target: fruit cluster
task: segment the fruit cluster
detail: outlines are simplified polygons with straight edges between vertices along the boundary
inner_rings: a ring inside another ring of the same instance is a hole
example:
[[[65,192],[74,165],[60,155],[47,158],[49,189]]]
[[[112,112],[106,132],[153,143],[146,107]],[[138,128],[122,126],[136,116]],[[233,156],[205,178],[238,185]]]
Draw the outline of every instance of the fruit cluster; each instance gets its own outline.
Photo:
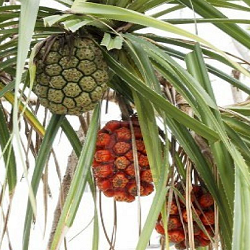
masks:
[[[206,246],[210,244],[210,240],[214,235],[214,209],[213,207],[214,201],[210,193],[200,186],[194,184],[191,196],[191,200],[195,210],[193,214],[199,217],[200,222],[203,224],[206,231],[201,229],[195,221],[193,221],[194,239],[195,243],[195,247],[202,247]],[[169,219],[167,224],[168,230],[169,241],[175,244],[175,249],[187,249],[186,243],[188,240],[188,235],[187,224],[188,220],[186,207],[183,201],[179,198],[177,202],[174,198],[171,203],[169,214]],[[160,234],[165,235],[161,214],[158,219],[155,227],[156,231]],[[183,190],[180,190],[184,197],[185,197]],[[168,202],[166,202],[166,206],[168,206]],[[186,231],[186,236],[184,235]]]
[[[92,167],[98,188],[108,197],[113,197],[117,201],[123,201],[130,202],[134,201],[137,194],[137,184],[135,179],[135,175],[134,159],[132,141],[132,134],[130,129],[130,125],[128,121],[115,121],[115,120],[107,123],[98,133],[96,145],[96,150]],[[154,188],[152,182],[152,177],[146,152],[139,124],[137,118],[132,117],[133,131],[137,153],[140,175],[140,196],[146,196],[153,192]]]

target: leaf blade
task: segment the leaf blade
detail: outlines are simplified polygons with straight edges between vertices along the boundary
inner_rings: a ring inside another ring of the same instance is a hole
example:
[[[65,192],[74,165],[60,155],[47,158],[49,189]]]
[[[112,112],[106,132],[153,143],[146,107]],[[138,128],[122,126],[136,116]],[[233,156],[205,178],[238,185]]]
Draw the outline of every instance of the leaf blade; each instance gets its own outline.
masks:
[[[51,119],[47,129],[36,160],[35,169],[32,177],[31,186],[33,192],[35,196],[37,192],[40,181],[41,175],[51,150],[52,144],[59,128],[64,118],[64,116],[58,115],[53,115]],[[31,224],[33,213],[31,203],[29,199],[28,201],[25,220],[23,238],[23,244],[22,249],[24,250],[28,250],[29,246],[29,242],[30,234]]]
[[[58,249],[62,239],[68,229],[72,226],[83,192],[85,187],[90,166],[92,164],[95,147],[95,143],[97,132],[99,117],[99,110],[100,108],[98,104],[92,116],[92,122],[88,130],[86,138],[76,169],[66,200],[63,207],[62,211],[52,243],[50,249],[53,250]]]

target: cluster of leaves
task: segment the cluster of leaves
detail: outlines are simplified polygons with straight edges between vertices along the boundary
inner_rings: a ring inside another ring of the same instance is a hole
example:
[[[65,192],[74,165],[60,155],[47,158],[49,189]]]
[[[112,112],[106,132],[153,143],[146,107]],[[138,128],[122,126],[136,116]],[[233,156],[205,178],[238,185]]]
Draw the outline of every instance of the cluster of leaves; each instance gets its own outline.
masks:
[[[73,0],[56,0],[69,10],[64,11],[40,6],[38,0],[28,0],[19,5],[11,5],[0,0],[0,97],[5,99],[13,105],[12,114],[7,114],[3,103],[0,108],[0,142],[6,167],[6,181],[2,194],[7,186],[11,198],[15,194],[16,180],[16,157],[10,142],[14,137],[20,145],[19,116],[43,139],[39,151],[35,153],[36,161],[31,184],[32,191],[27,206],[23,237],[23,250],[28,249],[32,219],[35,208],[35,198],[45,166],[51,150],[53,141],[61,126],[79,158],[78,166],[70,187],[50,249],[58,249],[67,227],[72,226],[87,181],[93,189],[94,187],[89,168],[92,162],[99,119],[99,105],[94,112],[83,147],[67,119],[63,116],[53,115],[48,126],[44,127],[30,106],[19,100],[27,100],[19,83],[24,82],[25,89],[30,87],[34,77],[33,65],[28,66],[27,60],[34,45],[49,35],[64,32],[74,32],[84,28],[93,34],[102,46],[103,53],[110,69],[110,78],[109,87],[120,94],[135,106],[140,123],[154,180],[156,192],[136,249],[141,250],[146,248],[157,218],[163,207],[168,189],[167,181],[175,176],[186,180],[187,164],[180,155],[180,147],[192,164],[200,179],[206,186],[216,202],[219,212],[221,244],[223,249],[250,249],[250,224],[248,213],[250,202],[249,150],[250,146],[249,130],[250,126],[249,115],[250,111],[248,102],[221,110],[217,105],[209,77],[212,74],[250,95],[250,88],[238,80],[216,68],[204,60],[205,56],[239,71],[249,77],[249,72],[239,64],[235,62],[224,52],[216,48],[209,42],[175,25],[180,23],[201,22],[212,23],[247,48],[250,49],[250,35],[240,28],[236,23],[249,23],[249,19],[228,19],[218,7],[250,12],[250,0],[239,1],[189,0],[127,0],[121,1],[103,0],[97,1]],[[163,16],[183,8],[189,8],[202,17],[195,19],[164,19]],[[174,92],[168,93],[169,89],[173,89],[183,97],[194,113],[193,117],[180,110],[176,104]],[[139,32],[143,27],[151,27],[174,34],[191,40],[184,40]],[[212,162],[203,154],[203,150],[195,139],[194,134],[202,139],[212,156]],[[164,129],[164,153],[162,158],[162,142],[158,136],[158,127],[156,119],[160,120]],[[98,249],[98,223],[95,219],[93,242],[93,249]],[[158,6],[162,6],[161,10],[150,16],[144,13]],[[171,86],[161,83],[155,73],[159,73]],[[190,53],[184,54],[179,48],[187,49]],[[171,139],[169,142],[166,130],[171,132]],[[21,145],[18,152],[22,154]],[[176,59],[183,61],[181,65]]]

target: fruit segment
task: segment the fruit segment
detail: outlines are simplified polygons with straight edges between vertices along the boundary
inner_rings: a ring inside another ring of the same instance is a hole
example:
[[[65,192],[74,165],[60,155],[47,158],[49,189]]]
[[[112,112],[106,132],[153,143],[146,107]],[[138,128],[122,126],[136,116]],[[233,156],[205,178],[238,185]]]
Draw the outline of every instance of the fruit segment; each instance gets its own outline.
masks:
[[[138,193],[138,185],[135,180],[136,171],[135,169],[132,140],[132,134],[130,130],[130,126],[128,121],[109,121],[99,132],[97,137],[96,150],[92,167],[93,172],[98,188],[108,197],[113,197],[117,201],[121,201],[130,202],[134,201]],[[136,117],[131,117],[133,128],[134,137],[137,138],[135,142],[138,162],[138,166],[140,182],[140,196],[146,196],[152,193],[154,190],[152,174],[150,170],[147,155],[140,128],[138,121]]]

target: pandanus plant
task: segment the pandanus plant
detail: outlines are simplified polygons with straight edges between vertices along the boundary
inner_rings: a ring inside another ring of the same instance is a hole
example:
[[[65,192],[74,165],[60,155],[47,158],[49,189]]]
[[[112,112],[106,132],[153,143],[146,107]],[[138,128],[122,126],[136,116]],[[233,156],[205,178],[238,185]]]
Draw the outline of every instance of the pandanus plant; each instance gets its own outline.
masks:
[[[162,247],[167,249],[174,242],[179,249],[206,247],[210,249],[239,250],[250,250],[250,224],[249,215],[250,195],[249,156],[250,140],[249,99],[241,103],[222,108],[218,106],[210,78],[212,74],[249,95],[249,86],[212,65],[210,61],[216,61],[221,67],[225,65],[235,72],[239,72],[249,79],[250,75],[247,69],[248,62],[216,47],[210,42],[182,28],[177,24],[193,23],[197,26],[203,22],[211,23],[247,49],[250,49],[250,36],[238,23],[249,23],[249,20],[240,19],[241,11],[250,12],[250,0],[239,1],[187,0],[125,0],[121,1],[105,0],[57,0],[59,9],[41,6],[39,0],[11,1],[0,0],[0,137],[2,165],[1,205],[2,209],[1,244],[7,237],[10,246],[16,232],[7,229],[15,207],[11,206],[15,195],[23,195],[22,199],[27,199],[26,213],[23,226],[17,228],[23,232],[22,250],[29,249],[32,225],[42,209],[36,206],[38,188],[42,181],[48,186],[46,181],[49,174],[47,164],[50,157],[56,155],[52,146],[60,127],[79,159],[73,172],[62,183],[64,197],[56,214],[47,249],[59,249],[68,229],[73,227],[85,187],[90,185],[95,203],[97,186],[111,200],[132,202],[136,199],[140,202],[140,196],[151,194],[153,198],[146,221],[142,225],[142,231],[134,249],[141,250],[146,249],[154,228],[162,235]],[[100,128],[100,109],[105,106],[99,104],[103,101],[117,103],[121,109],[122,121],[113,121]],[[191,9],[197,17],[180,19],[169,19],[168,15],[185,8]],[[94,209],[93,249],[102,249],[98,240],[98,210]],[[75,115],[85,134],[83,142],[74,130],[71,118]],[[22,175],[29,183],[29,192],[17,192],[17,181]],[[234,9],[237,19],[230,19],[224,13],[224,8]],[[155,34],[149,32],[143,28],[154,28]],[[20,175],[20,164],[24,168]],[[110,247],[114,249],[113,242]]]

